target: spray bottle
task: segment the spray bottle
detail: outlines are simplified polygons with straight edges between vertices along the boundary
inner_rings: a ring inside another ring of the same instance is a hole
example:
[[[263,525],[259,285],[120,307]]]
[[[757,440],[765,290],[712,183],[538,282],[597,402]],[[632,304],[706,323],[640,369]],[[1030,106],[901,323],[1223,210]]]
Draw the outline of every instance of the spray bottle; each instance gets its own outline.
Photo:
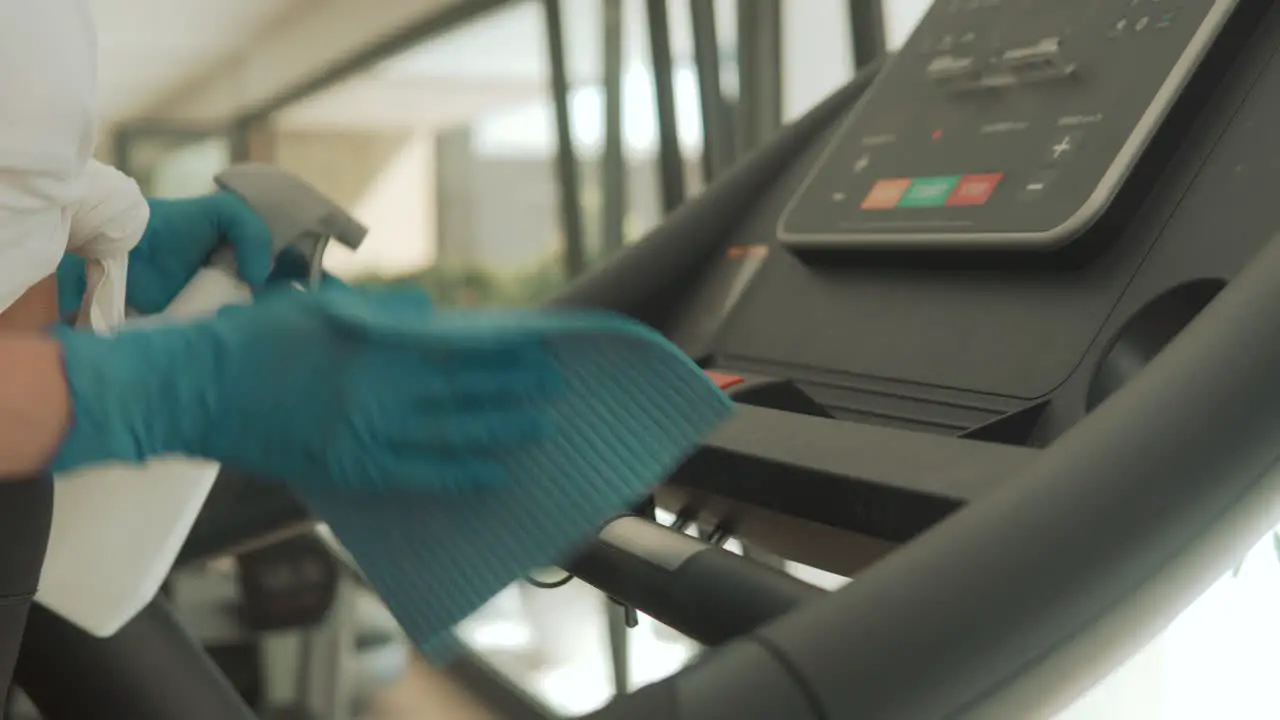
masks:
[[[151,601],[165,580],[220,470],[217,462],[183,457],[160,457],[139,465],[105,464],[65,474],[55,481],[53,518],[48,547],[36,601],[98,638],[113,635]],[[368,230],[308,183],[279,169],[264,165],[239,165],[216,176],[217,186],[240,197],[260,214],[271,234],[275,257],[286,250],[300,253],[308,264],[307,284],[314,287],[322,279],[322,254],[331,239],[356,250]],[[252,302],[252,290],[239,279],[231,249],[219,249],[162,313],[128,321],[143,323],[178,323],[210,315],[226,305]]]

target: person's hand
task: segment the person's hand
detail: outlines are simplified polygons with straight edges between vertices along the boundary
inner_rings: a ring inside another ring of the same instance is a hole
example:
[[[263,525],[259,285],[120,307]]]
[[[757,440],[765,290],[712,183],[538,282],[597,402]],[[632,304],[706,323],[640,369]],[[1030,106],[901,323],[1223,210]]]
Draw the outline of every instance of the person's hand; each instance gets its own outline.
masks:
[[[494,457],[504,448],[537,440],[550,433],[550,407],[564,385],[555,361],[541,344],[517,334],[481,331],[462,333],[431,311],[429,299],[421,291],[369,291],[356,288],[309,293],[283,288],[264,293],[254,305],[226,309],[210,320],[186,326],[124,331],[110,338],[70,329],[59,329],[74,412],[73,425],[55,461],[55,472],[109,460],[134,461],[172,453],[209,458],[260,477],[344,487],[373,488],[384,486],[450,489],[503,482],[506,471]]]
[[[224,244],[233,248],[239,273],[248,284],[259,289],[267,280],[272,270],[272,239],[265,223],[249,205],[231,193],[220,191],[206,196],[183,199],[149,199],[150,218],[143,236],[136,247],[130,252],[126,299],[129,306],[143,315],[163,311],[205,263],[215,249]],[[78,310],[85,290],[84,260],[67,253],[57,269],[60,314],[65,317]]]

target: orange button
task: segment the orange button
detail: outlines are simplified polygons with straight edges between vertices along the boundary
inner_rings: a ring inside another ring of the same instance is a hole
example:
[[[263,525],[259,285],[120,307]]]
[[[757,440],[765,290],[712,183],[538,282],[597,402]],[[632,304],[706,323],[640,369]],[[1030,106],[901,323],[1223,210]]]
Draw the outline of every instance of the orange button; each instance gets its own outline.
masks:
[[[865,210],[879,210],[895,208],[908,189],[911,185],[911,179],[887,179],[876,182],[862,202],[861,208]]]
[[[726,390],[736,385],[743,383],[744,379],[740,377],[718,372],[709,371],[704,371],[707,377],[711,380],[722,390]]]
[[[966,175],[962,177],[946,202],[946,206],[979,206],[987,203],[1003,176],[1003,172],[988,174]]]

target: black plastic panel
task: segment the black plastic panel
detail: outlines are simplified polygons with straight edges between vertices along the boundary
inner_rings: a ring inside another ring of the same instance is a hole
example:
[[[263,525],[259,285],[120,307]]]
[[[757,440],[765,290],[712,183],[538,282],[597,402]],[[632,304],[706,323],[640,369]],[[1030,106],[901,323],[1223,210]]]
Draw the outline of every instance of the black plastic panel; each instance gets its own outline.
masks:
[[[1045,249],[1061,246],[1077,238],[1101,216],[1124,183],[1238,0],[1079,0],[937,0],[916,33],[814,166],[781,220],[779,236],[789,244],[840,247]]]
[[[965,504],[987,496],[1025,470],[1035,458],[1036,450],[971,441],[833,420],[762,408],[742,407],[737,417],[712,436],[701,451],[675,471],[669,482],[710,492],[719,496],[760,505],[827,526],[895,542],[908,541]]]
[[[1273,127],[1280,108],[1280,71],[1270,61],[1280,35],[1260,18],[1271,3],[1243,1],[1167,123],[1160,142],[1160,167],[1121,192],[1140,192],[1142,197],[1117,206],[1124,218],[1106,233],[1106,250],[1078,266],[1028,268],[997,266],[968,267],[951,261],[932,263],[923,255],[889,259],[874,255],[800,257],[776,244],[716,333],[711,349],[719,367],[793,380],[832,407],[834,415],[863,422],[958,435],[1024,405],[1049,399],[1035,442],[1051,439],[1084,415],[1088,384],[1101,357],[1131,315],[1175,285],[1202,280],[1229,280],[1280,224],[1280,203],[1274,202],[1274,168],[1280,150]],[[755,200],[738,228],[722,242],[754,246],[774,238],[781,213],[832,135],[815,140],[765,195]],[[694,317],[679,317],[665,329],[675,333]]]

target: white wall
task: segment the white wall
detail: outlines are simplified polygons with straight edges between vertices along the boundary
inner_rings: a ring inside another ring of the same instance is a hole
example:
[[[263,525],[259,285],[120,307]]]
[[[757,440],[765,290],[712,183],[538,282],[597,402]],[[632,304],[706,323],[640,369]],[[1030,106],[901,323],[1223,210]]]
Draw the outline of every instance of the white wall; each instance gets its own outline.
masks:
[[[435,199],[436,195],[435,134],[429,131],[415,131],[375,178],[351,209],[353,215],[367,222],[370,231],[358,254],[342,248],[326,254],[325,267],[336,275],[347,277],[372,274],[394,274],[408,268],[430,267],[437,255]]]
[[[924,15],[933,4],[934,0],[882,0],[884,10],[886,30],[886,45],[890,51],[896,51],[906,42],[910,35]]]
[[[190,197],[211,192],[215,186],[212,178],[230,163],[230,148],[225,139],[214,137],[178,148],[164,155],[151,171],[149,194],[154,197]]]

